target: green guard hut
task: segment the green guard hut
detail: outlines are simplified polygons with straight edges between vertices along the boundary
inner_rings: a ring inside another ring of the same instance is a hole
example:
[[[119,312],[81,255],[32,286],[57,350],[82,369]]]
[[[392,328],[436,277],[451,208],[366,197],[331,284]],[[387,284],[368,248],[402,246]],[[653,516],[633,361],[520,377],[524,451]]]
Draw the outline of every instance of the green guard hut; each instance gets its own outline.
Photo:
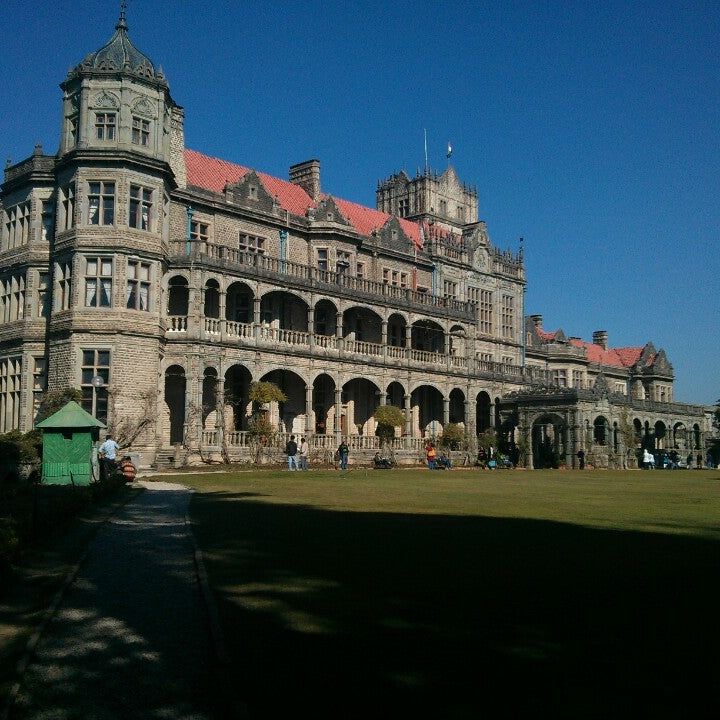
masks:
[[[93,442],[98,439],[99,429],[106,427],[74,401],[70,401],[61,409],[35,426],[43,432],[42,483],[55,485],[62,484],[88,485],[93,481],[92,462]]]

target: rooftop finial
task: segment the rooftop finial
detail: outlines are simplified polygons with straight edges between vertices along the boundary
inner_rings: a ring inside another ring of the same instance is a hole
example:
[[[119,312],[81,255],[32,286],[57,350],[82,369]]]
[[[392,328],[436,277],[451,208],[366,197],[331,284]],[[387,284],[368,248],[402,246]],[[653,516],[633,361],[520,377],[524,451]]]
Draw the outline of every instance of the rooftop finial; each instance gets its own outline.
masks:
[[[116,29],[127,29],[126,15],[127,7],[127,0],[121,0],[120,7],[120,14]]]

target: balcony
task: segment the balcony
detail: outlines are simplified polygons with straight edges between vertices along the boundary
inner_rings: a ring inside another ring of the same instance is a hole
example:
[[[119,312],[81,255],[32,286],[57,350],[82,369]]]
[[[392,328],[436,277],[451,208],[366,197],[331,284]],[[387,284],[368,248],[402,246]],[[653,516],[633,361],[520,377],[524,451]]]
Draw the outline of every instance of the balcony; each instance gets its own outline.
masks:
[[[464,377],[474,377],[523,385],[547,386],[552,383],[551,374],[543,368],[495,362],[464,356],[392,345],[386,345],[342,337],[323,335],[297,330],[272,327],[262,324],[244,323],[214,318],[201,318],[201,333],[193,332],[193,321],[187,316],[173,315],[164,318],[165,337],[169,340],[187,340],[259,349],[269,353],[276,352],[295,354],[307,357],[331,357],[352,362],[433,372],[443,372]]]
[[[410,289],[351,276],[343,272],[332,271],[260,254],[243,252],[219,245],[204,243],[200,246],[194,245],[192,254],[188,255],[184,252],[185,242],[173,242],[175,253],[168,258],[169,268],[198,267],[225,272],[242,278],[267,280],[288,288],[304,291],[314,290],[334,296],[428,314],[434,317],[441,317],[474,322],[476,317],[476,307],[474,303],[435,296]]]

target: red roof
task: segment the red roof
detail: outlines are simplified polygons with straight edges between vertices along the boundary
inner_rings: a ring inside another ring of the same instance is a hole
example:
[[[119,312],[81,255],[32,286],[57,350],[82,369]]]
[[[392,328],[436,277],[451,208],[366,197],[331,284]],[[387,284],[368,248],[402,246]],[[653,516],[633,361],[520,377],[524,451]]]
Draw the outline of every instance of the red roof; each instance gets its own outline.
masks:
[[[591,362],[603,365],[617,367],[632,367],[638,360],[643,350],[643,347],[635,348],[619,348],[615,349],[611,348],[605,349],[600,345],[579,340],[573,339],[569,341],[572,346],[586,349],[587,359]]]
[[[185,149],[185,156],[188,184],[221,194],[227,184],[236,183],[248,173],[250,169],[240,165],[208,156],[193,150]],[[305,216],[307,209],[316,206],[311,197],[300,186],[264,173],[256,173],[270,196],[276,197],[282,208],[296,215]],[[384,226],[392,216],[385,213],[345,200],[333,197],[338,208],[358,233],[367,236]],[[417,246],[421,247],[419,228],[416,223],[399,218],[400,225],[405,233]]]

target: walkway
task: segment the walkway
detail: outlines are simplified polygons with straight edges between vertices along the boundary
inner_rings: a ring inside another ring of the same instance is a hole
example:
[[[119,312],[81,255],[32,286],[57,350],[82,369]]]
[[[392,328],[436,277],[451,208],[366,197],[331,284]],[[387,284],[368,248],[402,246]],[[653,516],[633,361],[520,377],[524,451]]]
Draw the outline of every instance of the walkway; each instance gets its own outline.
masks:
[[[46,630],[27,669],[10,718],[104,720],[150,718],[201,720],[212,717],[209,699],[216,697],[211,684],[211,657],[207,618],[195,572],[193,540],[185,519],[191,492],[181,486],[167,483],[140,483],[147,487],[98,531],[74,582],[68,587],[57,613]]]

